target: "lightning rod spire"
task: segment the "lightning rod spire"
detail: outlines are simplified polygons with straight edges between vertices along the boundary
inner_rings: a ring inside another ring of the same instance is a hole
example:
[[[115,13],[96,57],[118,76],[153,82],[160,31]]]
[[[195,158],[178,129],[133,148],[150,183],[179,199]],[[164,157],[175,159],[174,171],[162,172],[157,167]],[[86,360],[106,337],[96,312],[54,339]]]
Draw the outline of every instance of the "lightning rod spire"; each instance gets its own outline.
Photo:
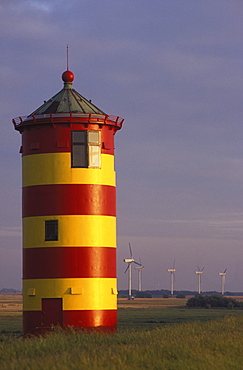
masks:
[[[66,57],[67,67],[67,72],[69,69],[69,60],[68,49],[68,45],[67,43],[66,53]]]

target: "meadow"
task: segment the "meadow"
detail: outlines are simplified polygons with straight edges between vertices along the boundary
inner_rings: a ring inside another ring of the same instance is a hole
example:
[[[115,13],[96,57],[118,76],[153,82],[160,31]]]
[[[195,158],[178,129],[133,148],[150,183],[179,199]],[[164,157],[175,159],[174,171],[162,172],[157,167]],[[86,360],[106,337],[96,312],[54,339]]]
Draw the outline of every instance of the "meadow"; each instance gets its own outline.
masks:
[[[3,299],[0,295],[0,368],[4,370],[15,369],[93,369],[194,369],[243,369],[243,310],[211,309],[190,309],[185,306],[186,300],[182,299],[137,299],[131,302],[124,299],[118,299],[118,308],[119,319],[118,332],[114,334],[91,333],[87,334],[82,331],[75,332],[71,329],[69,332],[58,329],[46,336],[23,340],[21,333],[21,299]]]

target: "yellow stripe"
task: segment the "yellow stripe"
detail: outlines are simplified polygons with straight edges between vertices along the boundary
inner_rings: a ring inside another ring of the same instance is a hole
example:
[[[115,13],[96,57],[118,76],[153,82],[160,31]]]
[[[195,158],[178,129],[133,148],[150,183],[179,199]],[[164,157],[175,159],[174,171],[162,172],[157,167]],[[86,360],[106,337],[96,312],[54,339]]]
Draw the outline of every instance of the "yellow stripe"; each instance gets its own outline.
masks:
[[[47,153],[43,154],[28,155],[23,157],[22,162],[22,183],[23,187],[27,186],[36,185],[59,184],[98,184],[116,186],[116,177],[114,169],[114,155],[101,154],[101,169],[83,168],[71,168],[71,153]]]
[[[23,248],[50,247],[85,247],[89,246],[100,247],[116,247],[116,218],[111,216],[72,216],[53,216],[29,217],[23,219]],[[58,241],[45,241],[45,220],[51,220],[59,220],[58,225]]]
[[[98,310],[117,309],[117,297],[115,293],[117,284],[115,278],[85,278],[81,279],[43,279],[23,280],[23,311],[34,310],[41,310],[41,298],[63,298],[63,310]],[[29,296],[27,292],[31,290],[35,289],[35,295]],[[72,293],[76,291],[82,294]]]

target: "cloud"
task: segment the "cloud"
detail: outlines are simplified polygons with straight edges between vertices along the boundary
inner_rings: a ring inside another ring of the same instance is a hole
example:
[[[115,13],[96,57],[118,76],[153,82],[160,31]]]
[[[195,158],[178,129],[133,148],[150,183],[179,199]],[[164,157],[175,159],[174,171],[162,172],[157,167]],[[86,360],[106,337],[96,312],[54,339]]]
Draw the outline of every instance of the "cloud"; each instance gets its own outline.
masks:
[[[193,219],[186,216],[180,219],[172,218],[174,219],[168,219],[166,214],[163,218],[159,218],[157,214],[151,215],[149,218],[145,212],[144,214],[137,216],[136,220],[128,215],[125,219],[119,218],[119,224],[120,236],[129,238],[133,236],[154,239],[163,238],[175,240],[178,239],[197,240],[197,244],[202,238],[204,241],[209,240],[223,239],[221,240],[234,240],[241,241],[243,237],[243,215],[239,214],[237,218],[230,215],[212,215],[204,219],[200,219],[200,215]]]
[[[46,41],[52,39],[56,29],[54,25],[49,22],[43,17],[39,17],[38,14],[31,14],[31,10],[29,8],[27,15],[23,9],[13,12],[9,9],[4,9],[2,16],[1,14],[2,19],[0,27],[1,33],[0,39],[8,38],[8,43],[12,43],[16,45],[16,49],[18,51],[16,41],[21,42],[22,45],[28,41],[30,42],[37,41]]]
[[[0,237],[20,237],[22,235],[22,231],[21,227],[1,227],[0,230]]]
[[[28,2],[30,5],[31,6],[39,11],[48,12],[50,12],[52,8],[52,5],[50,1],[48,2],[49,1],[37,0],[29,0]]]

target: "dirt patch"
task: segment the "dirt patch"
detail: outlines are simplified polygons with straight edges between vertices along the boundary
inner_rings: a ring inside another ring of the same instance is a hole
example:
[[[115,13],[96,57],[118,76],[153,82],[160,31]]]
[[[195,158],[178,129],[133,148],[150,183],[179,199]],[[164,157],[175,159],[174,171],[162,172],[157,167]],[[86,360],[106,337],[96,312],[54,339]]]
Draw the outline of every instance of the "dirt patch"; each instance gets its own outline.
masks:
[[[173,307],[184,306],[186,303],[186,299],[168,298],[138,298],[133,300],[129,300],[126,298],[119,298],[118,301],[118,308],[134,308],[138,309],[147,308],[164,308]]]
[[[0,311],[3,312],[1,311],[7,312],[11,312],[22,311],[22,304],[16,304],[18,303],[14,304],[10,303],[11,304],[4,303],[0,303]]]
[[[12,295],[0,294],[0,311],[3,312],[15,312],[22,311],[22,295]]]
[[[1,301],[5,300],[3,301],[16,300],[22,300],[22,295],[20,294],[0,294],[0,301]]]

